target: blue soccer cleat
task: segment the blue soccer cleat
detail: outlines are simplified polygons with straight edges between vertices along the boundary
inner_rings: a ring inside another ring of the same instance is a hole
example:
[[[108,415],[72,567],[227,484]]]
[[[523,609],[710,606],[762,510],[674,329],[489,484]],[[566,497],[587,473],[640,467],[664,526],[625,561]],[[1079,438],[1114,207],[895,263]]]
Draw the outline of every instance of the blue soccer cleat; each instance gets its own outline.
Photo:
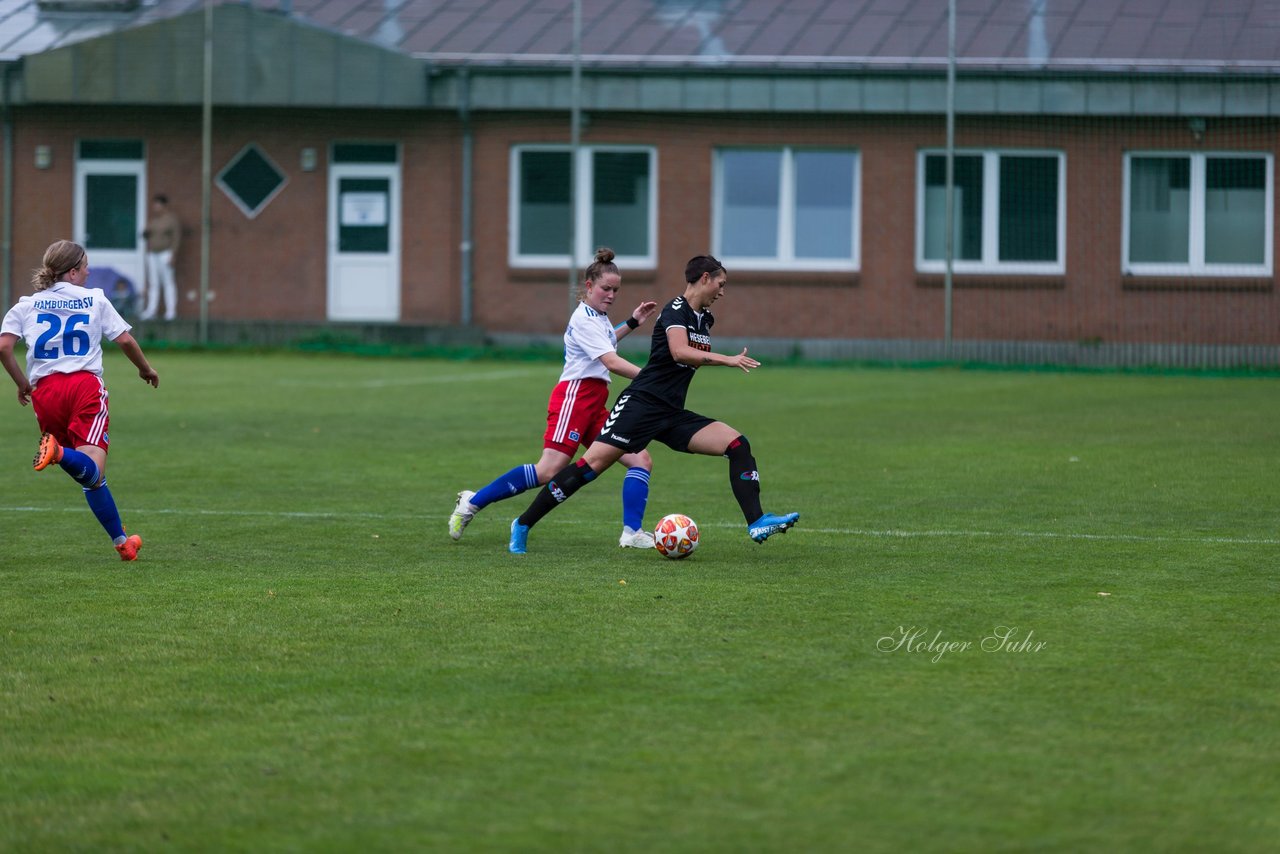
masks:
[[[794,512],[781,516],[766,514],[756,521],[748,526],[748,533],[752,540],[758,543],[762,543],[772,535],[778,533],[784,533],[799,521],[799,512]]]
[[[511,554],[525,554],[527,551],[527,539],[530,527],[519,524],[518,517],[511,522],[511,531],[508,549]]]

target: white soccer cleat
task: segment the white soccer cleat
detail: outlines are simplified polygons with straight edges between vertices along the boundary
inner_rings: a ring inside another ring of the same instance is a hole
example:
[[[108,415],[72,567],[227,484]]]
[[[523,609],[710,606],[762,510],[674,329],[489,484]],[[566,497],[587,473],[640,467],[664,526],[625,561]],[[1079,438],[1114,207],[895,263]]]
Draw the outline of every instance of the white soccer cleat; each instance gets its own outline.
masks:
[[[651,549],[655,547],[655,542],[653,534],[645,530],[633,531],[625,527],[619,541],[619,547],[626,548]]]
[[[464,490],[458,493],[458,501],[449,519],[449,536],[456,541],[460,539],[464,530],[480,509],[470,503],[470,499],[476,494],[472,491]]]

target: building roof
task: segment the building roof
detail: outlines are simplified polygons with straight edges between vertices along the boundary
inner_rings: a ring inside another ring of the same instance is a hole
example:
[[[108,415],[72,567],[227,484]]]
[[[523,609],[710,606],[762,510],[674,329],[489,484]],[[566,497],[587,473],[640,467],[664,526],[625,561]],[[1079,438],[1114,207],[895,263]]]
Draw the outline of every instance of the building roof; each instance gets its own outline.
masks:
[[[214,51],[213,102],[220,105],[515,110],[642,110],[658,112],[942,113],[946,108],[947,0],[582,0],[582,83],[572,89],[574,0],[210,0]],[[1280,0],[956,0],[958,76],[954,102],[958,113],[1280,117]],[[191,105],[202,103],[204,7],[199,0],[0,0],[0,63],[9,60],[3,96],[7,103],[69,103]]]
[[[210,93],[216,105],[275,107],[422,108],[428,104],[427,77],[421,60],[293,18],[254,9],[246,4],[222,4],[211,8],[213,73]],[[13,102],[193,106],[203,102],[205,16],[200,10],[110,30],[22,58],[20,80],[5,96]]]
[[[748,68],[852,66],[897,69],[935,69],[947,59],[947,0],[582,0],[582,62],[597,66],[666,66],[707,63]],[[1280,72],[1280,0],[957,0],[956,51],[960,66],[1029,71],[1201,73],[1205,72],[1272,73]],[[573,0],[253,0],[247,4],[436,64],[556,64],[573,56]],[[201,10],[202,0],[0,0],[0,60],[10,60]]]

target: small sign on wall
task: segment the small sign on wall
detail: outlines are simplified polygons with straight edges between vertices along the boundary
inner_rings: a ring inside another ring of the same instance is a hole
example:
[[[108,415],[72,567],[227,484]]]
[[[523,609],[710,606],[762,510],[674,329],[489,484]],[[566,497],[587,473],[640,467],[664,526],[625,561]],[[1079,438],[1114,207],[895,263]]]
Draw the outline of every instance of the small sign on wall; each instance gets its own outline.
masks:
[[[376,192],[343,192],[340,210],[340,225],[345,226],[386,226],[388,222],[388,201],[386,193]]]

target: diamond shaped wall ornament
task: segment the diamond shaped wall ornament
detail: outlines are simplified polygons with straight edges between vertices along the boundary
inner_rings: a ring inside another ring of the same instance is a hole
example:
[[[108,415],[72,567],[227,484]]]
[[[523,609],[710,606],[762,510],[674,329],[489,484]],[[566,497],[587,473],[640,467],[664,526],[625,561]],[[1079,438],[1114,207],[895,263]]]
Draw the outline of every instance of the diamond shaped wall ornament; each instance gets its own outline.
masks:
[[[250,143],[237,154],[217,176],[217,184],[249,219],[255,218],[283,188],[287,182],[287,177],[280,168],[276,166],[256,144]]]

